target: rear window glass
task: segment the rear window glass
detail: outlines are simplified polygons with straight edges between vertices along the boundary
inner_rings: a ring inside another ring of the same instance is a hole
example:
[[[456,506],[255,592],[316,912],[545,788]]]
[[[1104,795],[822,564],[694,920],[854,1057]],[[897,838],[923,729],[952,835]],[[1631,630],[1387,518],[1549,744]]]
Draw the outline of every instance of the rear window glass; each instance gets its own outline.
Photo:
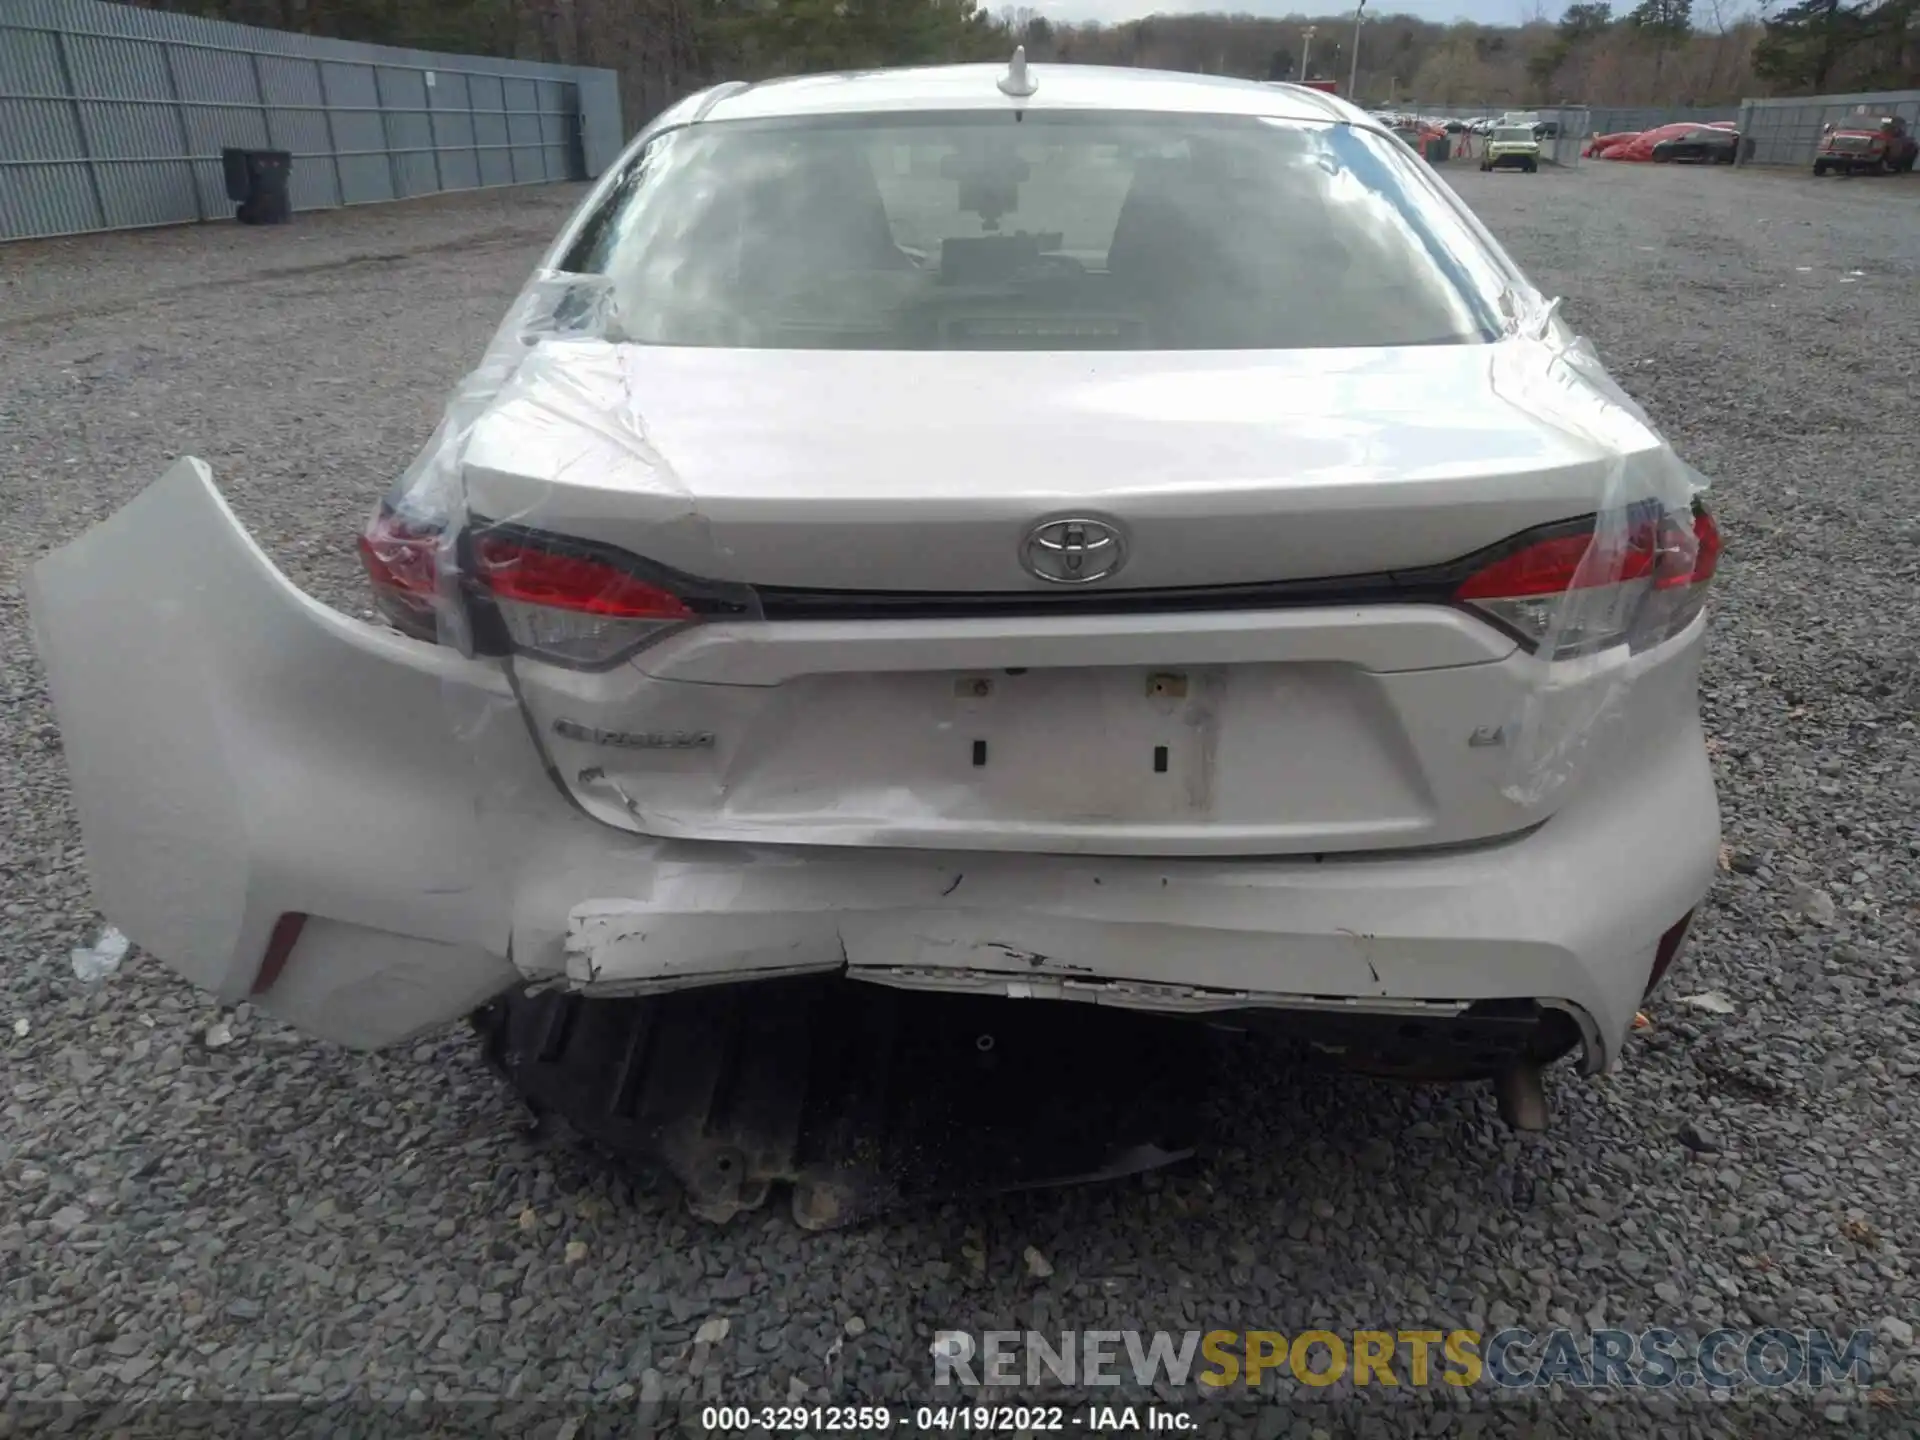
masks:
[[[1496,142],[1534,142],[1536,138],[1534,131],[1529,128],[1503,127],[1494,131],[1492,139]]]
[[[836,116],[831,122],[713,122],[665,133],[643,152],[583,231],[564,268],[611,278],[616,339],[648,345],[767,348],[1157,350],[1364,347],[1482,342],[1499,332],[1495,264],[1408,153],[1385,136],[1344,126],[1225,117],[1000,114]]]

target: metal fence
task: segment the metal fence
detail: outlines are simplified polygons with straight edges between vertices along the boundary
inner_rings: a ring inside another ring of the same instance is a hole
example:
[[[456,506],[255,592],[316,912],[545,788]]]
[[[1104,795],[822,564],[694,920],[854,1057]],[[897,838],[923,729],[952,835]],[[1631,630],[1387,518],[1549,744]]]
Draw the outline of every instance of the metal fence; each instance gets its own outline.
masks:
[[[1638,132],[1670,124],[1687,123],[1703,124],[1716,121],[1734,121],[1740,106],[1729,104],[1721,107],[1675,106],[1590,106],[1591,126],[1589,134],[1610,134],[1633,131]]]
[[[623,141],[616,76],[609,71],[379,47],[84,0],[0,0],[0,240],[186,222],[232,215],[220,160],[223,146],[276,149],[292,153],[291,197],[296,210],[375,202],[452,190],[589,178],[611,162]]]
[[[1904,117],[1910,128],[1920,133],[1920,90],[1795,98],[1747,100],[1740,107],[1739,126],[1742,137],[1741,164],[1811,164],[1824,124],[1840,122],[1864,106],[1879,116]]]
[[[1574,166],[1581,157],[1582,141],[1590,131],[1589,111],[1585,106],[1438,105],[1406,100],[1385,108],[1389,113],[1434,121],[1491,122],[1509,115],[1527,115],[1546,130],[1541,139],[1541,159],[1549,164]],[[1484,153],[1486,135],[1457,131],[1452,138],[1450,159],[1475,161]]]

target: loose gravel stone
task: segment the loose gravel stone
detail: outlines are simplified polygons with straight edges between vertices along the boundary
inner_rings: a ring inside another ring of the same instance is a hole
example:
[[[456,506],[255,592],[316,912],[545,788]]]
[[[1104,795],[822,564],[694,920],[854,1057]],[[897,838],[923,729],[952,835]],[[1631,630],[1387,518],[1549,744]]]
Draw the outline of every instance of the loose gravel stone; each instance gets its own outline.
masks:
[[[1920,540],[1910,453],[1920,374],[1920,236],[1909,182],[1816,185],[1799,174],[1591,164],[1529,176],[1444,172],[1705,475],[1726,535],[1702,703],[1731,855],[1675,975],[1613,1076],[1552,1080],[1553,1128],[1524,1138],[1499,1127],[1488,1094],[1321,1077],[1251,1047],[1215,1102],[1199,1164],[1121,1183],[905,1211],[850,1231],[804,1237],[774,1214],[705,1227],[662,1189],[520,1127],[517,1107],[459,1028],[380,1056],[351,1055],[214,1005],[136,950],[96,987],[75,978],[69,956],[101,935],[19,582],[22,567],[125,502],[180,453],[204,457],[242,521],[298,586],[358,617],[370,613],[350,537],[419,443],[579,189],[498,191],[303,216],[285,230],[216,225],[0,247],[0,1017],[0,1398],[308,1395],[432,1403],[509,1393],[526,1404],[694,1395],[753,1403],[929,1399],[935,1329],[1270,1328],[1667,1325],[1697,1338],[1718,1324],[1877,1330],[1905,1414],[1915,1406],[1913,1217],[1920,1214],[1920,828]],[[1382,1434],[1552,1434],[1551,1410],[1445,1393],[1288,1392],[1300,1408],[1180,1394],[1229,1436],[1350,1433],[1353,1403]],[[1860,1426],[1868,1402],[1850,1390],[1797,1395],[1794,1410],[1730,1407],[1745,1437]],[[1624,1404],[1582,1409],[1594,1433],[1649,1433]],[[1734,1434],[1735,1419],[1695,1408],[1687,1434]],[[1725,994],[1733,1013],[1700,1014],[1664,996]],[[1725,1153],[1672,1143],[1681,1116]],[[1022,1258],[1032,1244],[1055,1272],[1036,1278]]]
[[[1723,1146],[1716,1132],[1706,1123],[1696,1120],[1688,1120],[1681,1125],[1678,1134],[1679,1142],[1689,1150],[1702,1154],[1718,1154]]]

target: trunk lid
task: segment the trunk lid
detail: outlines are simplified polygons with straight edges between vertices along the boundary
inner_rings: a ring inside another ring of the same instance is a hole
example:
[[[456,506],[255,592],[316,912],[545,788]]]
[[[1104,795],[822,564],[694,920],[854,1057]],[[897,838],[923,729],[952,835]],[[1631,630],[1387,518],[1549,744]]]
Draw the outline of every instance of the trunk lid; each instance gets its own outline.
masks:
[[[1532,526],[1593,510],[1610,458],[1514,400],[1527,387],[1508,345],[1276,352],[1013,353],[725,351],[584,344],[549,347],[538,383],[511,390],[476,429],[464,453],[469,503],[474,514],[592,539],[691,575],[758,586],[845,591],[1060,593],[1023,567],[1023,544],[1031,527],[1054,516],[1093,515],[1123,529],[1128,555],[1100,592],[1376,574],[1450,561]]]

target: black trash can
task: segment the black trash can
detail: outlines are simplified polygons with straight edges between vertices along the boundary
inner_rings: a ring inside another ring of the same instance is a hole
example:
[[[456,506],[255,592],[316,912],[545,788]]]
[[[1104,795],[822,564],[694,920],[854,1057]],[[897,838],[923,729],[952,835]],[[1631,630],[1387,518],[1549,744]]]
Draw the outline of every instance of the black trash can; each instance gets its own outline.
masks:
[[[287,224],[292,216],[289,184],[292,158],[290,152],[226,147],[222,152],[225,186],[229,198],[237,203],[236,218],[245,224]]]

